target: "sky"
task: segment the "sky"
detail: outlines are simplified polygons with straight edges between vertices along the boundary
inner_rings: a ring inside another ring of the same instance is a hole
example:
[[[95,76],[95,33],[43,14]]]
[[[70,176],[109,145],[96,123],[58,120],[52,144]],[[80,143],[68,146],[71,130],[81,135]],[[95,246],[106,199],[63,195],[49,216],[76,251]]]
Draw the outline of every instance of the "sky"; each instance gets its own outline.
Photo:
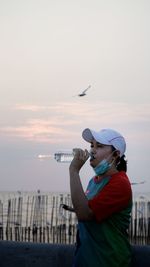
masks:
[[[149,0],[78,0],[74,1],[70,0],[0,0],[0,108],[0,177],[1,191],[25,190],[60,191],[69,191],[69,163],[56,163],[53,157],[43,160],[38,159],[39,154],[53,154],[57,151],[63,149],[71,149],[75,147],[89,148],[89,144],[82,139],[82,131],[86,128],[97,130],[104,128],[111,128],[117,130],[125,137],[127,145],[126,157],[128,162],[128,175],[131,182],[137,182],[146,181],[141,185],[132,186],[134,191],[149,192],[150,184],[149,170],[150,162],[149,154],[150,148],[150,92],[149,88],[150,80],[150,31]],[[81,178],[84,189],[94,173],[87,161],[81,172]],[[84,97],[78,97],[79,93],[90,85],[92,86]]]

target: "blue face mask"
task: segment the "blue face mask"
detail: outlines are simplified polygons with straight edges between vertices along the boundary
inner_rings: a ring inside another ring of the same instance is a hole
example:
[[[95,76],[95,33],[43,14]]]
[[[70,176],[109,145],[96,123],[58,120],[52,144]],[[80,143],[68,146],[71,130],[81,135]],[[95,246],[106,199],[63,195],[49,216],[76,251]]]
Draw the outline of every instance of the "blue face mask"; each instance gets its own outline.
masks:
[[[113,163],[110,163],[106,160],[108,159],[103,159],[94,169],[95,172],[97,176],[100,175],[104,174],[105,173],[111,168],[112,164]]]

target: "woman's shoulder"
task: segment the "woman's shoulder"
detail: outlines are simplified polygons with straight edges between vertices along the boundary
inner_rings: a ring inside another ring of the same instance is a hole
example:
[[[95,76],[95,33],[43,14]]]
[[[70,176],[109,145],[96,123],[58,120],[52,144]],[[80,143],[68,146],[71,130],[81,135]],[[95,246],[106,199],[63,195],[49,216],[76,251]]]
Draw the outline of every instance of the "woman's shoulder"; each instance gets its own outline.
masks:
[[[129,178],[126,172],[124,171],[120,171],[116,172],[116,173],[112,175],[112,179],[115,180],[122,180],[120,181],[124,180],[129,181]]]
[[[127,172],[121,171],[118,172],[113,175],[112,176],[110,180],[110,184],[112,187],[112,185],[116,188],[122,188],[122,190],[127,191],[125,190],[130,191],[131,191],[131,184],[127,174],[125,173]]]

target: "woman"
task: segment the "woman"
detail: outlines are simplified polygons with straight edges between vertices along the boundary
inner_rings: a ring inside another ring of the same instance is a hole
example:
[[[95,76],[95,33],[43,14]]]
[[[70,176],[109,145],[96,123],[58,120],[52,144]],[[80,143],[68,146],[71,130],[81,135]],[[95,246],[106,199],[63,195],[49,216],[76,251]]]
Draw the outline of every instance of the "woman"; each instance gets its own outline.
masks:
[[[131,259],[131,249],[128,239],[127,230],[130,222],[130,218],[132,203],[132,193],[130,183],[126,174],[127,167],[124,159],[124,155],[126,147],[125,139],[121,134],[111,129],[104,129],[98,132],[96,132],[87,128],[83,131],[82,135],[85,140],[91,144],[90,157],[90,166],[95,170],[95,175],[89,182],[86,192],[84,192],[80,179],[79,172],[89,157],[89,152],[86,150],[74,149],[75,155],[70,165],[70,182],[71,196],[74,210],[77,216],[78,222],[78,226],[77,243],[73,267],[126,267],[130,265]]]

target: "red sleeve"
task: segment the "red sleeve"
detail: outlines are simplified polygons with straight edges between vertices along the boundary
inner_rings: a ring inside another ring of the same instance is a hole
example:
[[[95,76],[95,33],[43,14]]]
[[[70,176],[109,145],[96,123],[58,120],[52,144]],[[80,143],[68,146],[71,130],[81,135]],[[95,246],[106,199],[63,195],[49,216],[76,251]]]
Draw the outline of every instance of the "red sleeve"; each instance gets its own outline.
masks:
[[[113,175],[110,180],[108,184],[102,189],[102,191],[92,199],[87,202],[89,206],[92,210],[95,216],[97,221],[102,221],[102,220],[107,218],[114,213],[120,212],[123,209],[128,206],[129,202],[132,198],[132,195],[131,186],[127,176],[124,172],[120,172],[118,173]]]

